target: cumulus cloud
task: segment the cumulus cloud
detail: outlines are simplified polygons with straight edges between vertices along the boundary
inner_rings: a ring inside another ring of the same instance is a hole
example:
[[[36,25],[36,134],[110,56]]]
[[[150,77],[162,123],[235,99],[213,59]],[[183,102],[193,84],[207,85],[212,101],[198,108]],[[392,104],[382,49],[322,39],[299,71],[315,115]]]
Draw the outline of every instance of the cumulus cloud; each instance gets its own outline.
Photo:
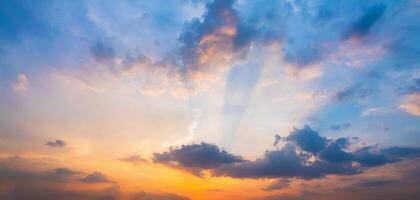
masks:
[[[347,175],[356,174],[360,172],[360,169],[352,166],[351,163],[334,163],[321,160],[317,160],[311,163],[308,155],[298,153],[293,146],[287,146],[282,149],[274,151],[267,151],[262,158],[252,161],[247,161],[239,163],[235,165],[230,165],[222,166],[214,170],[214,175],[225,176],[229,176],[239,178],[276,178],[280,177],[291,178],[293,177],[307,179],[320,178],[330,174]]]
[[[236,11],[233,7],[234,0],[216,0],[206,5],[206,10],[201,19],[196,18],[185,24],[182,32],[179,37],[179,53],[183,65],[180,69],[189,76],[195,78],[201,77],[203,71],[207,71],[206,67],[210,64],[217,64],[220,66],[227,65],[230,59],[233,46],[232,42],[236,32],[236,26],[238,22],[238,15]]]
[[[298,129],[294,128],[294,129],[289,135],[286,139],[287,140],[296,143],[302,150],[316,154],[316,153],[325,148],[327,141],[326,137],[321,137],[316,131],[312,130],[309,126],[305,125],[303,129]]]
[[[161,163],[169,166],[176,167],[184,168],[192,171],[199,172],[202,170],[216,168],[222,165],[235,163],[244,161],[240,156],[233,155],[221,149],[215,145],[202,142],[201,144],[182,145],[181,147],[177,148],[172,148],[167,152],[154,154],[153,161],[157,163]]]
[[[351,153],[346,152],[342,149],[345,149],[349,144],[349,140],[345,138],[341,138],[334,140],[330,140],[328,145],[318,154],[320,158],[329,162],[348,162],[352,160],[352,156]]]
[[[63,140],[57,139],[54,141],[49,141],[46,143],[44,144],[51,147],[62,147],[66,146],[66,144]]]
[[[285,143],[283,148],[276,150],[267,150],[262,157],[255,160],[245,160],[238,156],[232,155],[224,151],[220,151],[218,147],[214,145],[209,145],[205,143],[181,146],[180,148],[172,148],[167,152],[154,155],[154,161],[172,167],[187,169],[195,174],[199,174],[203,170],[209,170],[215,176],[226,176],[238,178],[300,178],[307,179],[320,178],[329,175],[352,175],[361,173],[365,170],[374,167],[397,162],[407,158],[412,158],[420,156],[420,148],[408,147],[398,147],[380,148],[376,146],[367,146],[351,151],[349,149],[351,142],[354,138],[344,138],[332,139],[323,137],[306,125],[301,129],[296,128],[290,132],[289,136],[282,138]]]

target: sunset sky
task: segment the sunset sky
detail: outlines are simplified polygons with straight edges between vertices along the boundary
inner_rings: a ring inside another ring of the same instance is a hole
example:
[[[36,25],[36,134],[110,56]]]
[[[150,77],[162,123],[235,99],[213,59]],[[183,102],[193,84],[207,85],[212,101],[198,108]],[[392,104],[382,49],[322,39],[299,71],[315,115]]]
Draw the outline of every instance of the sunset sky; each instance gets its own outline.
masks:
[[[417,200],[420,195],[420,74],[420,0],[412,0],[205,0],[0,0],[0,200],[243,200]]]

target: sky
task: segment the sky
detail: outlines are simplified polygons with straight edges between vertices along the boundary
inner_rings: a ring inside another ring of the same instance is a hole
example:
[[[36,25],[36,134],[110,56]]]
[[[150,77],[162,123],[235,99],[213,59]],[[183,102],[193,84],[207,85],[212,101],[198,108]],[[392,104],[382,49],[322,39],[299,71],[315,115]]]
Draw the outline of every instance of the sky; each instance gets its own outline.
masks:
[[[329,0],[152,0],[147,1],[83,0],[66,1],[56,0],[1,0],[0,9],[0,199],[11,200],[179,200],[248,199],[257,200],[400,199],[413,200],[420,196],[420,5],[420,0],[349,0],[345,1]]]

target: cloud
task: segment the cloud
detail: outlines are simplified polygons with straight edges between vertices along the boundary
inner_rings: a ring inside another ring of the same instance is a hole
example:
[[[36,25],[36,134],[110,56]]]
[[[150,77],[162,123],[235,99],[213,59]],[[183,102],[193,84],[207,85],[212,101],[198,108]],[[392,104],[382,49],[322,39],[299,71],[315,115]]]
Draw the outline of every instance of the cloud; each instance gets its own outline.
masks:
[[[16,82],[12,84],[12,89],[17,92],[24,91],[27,89],[28,81],[27,76],[24,74],[19,74],[16,79]]]
[[[334,97],[337,101],[342,102],[349,101],[354,99],[358,100],[359,99],[365,98],[369,96],[374,92],[370,89],[365,88],[358,84],[357,84],[349,87],[347,87],[335,93]]]
[[[138,192],[140,193],[133,194],[129,200],[189,200],[189,198],[175,194],[169,193],[165,193],[157,194],[159,193],[154,193]]]
[[[383,15],[385,11],[386,7],[385,5],[381,4],[380,5],[376,5],[366,10],[366,11],[359,19],[352,23],[348,29],[344,32],[343,37],[345,40],[353,38],[359,38],[363,37],[368,34],[371,29],[376,23]]]
[[[67,182],[73,177],[80,174],[80,172],[74,171],[70,169],[66,168],[58,168],[51,171],[38,172],[34,172],[15,168],[12,167],[0,166],[0,176],[1,180],[25,181],[40,181],[63,182]]]
[[[181,147],[177,148],[172,148],[167,152],[154,154],[153,161],[157,163],[161,163],[169,166],[178,167],[188,169],[193,171],[196,170],[212,169],[220,166],[226,164],[230,164],[244,161],[240,156],[237,156],[220,149],[215,145],[202,142],[201,144],[182,145]]]
[[[11,200],[25,200],[29,199],[34,200],[160,200],[187,200],[189,198],[170,193],[152,193],[141,191],[142,192],[125,193],[120,191],[117,183],[111,181],[103,174],[98,172],[94,172],[81,179],[79,178],[85,174],[79,171],[68,168],[57,168],[45,171],[41,171],[34,169],[33,161],[24,158],[16,157],[11,158],[0,159],[0,189],[0,199]],[[111,186],[107,185],[94,185],[103,183],[112,183]]]
[[[397,184],[401,181],[389,179],[373,178],[371,179],[369,179],[361,180],[355,183],[349,185],[342,188],[339,188],[338,191],[351,192],[357,192],[361,190],[368,189],[383,188],[384,186],[395,185],[393,184]]]
[[[57,139],[54,141],[49,141],[46,143],[44,144],[51,147],[61,147],[59,148],[66,146],[66,144],[63,140]]]
[[[262,157],[254,160],[245,160],[238,156],[234,156],[224,151],[220,151],[217,146],[204,143],[199,144],[185,145],[178,148],[171,148],[169,152],[159,154],[155,154],[154,161],[171,167],[187,169],[194,174],[199,174],[203,170],[209,170],[213,176],[225,176],[237,178],[298,178],[307,179],[320,178],[330,175],[353,175],[361,173],[370,168],[387,164],[398,162],[404,159],[420,157],[420,148],[408,147],[398,147],[380,148],[376,146],[367,146],[351,151],[349,149],[351,142],[355,138],[344,138],[332,139],[320,136],[316,131],[312,130],[309,126],[306,125],[301,129],[296,128],[290,132],[289,136],[283,138],[284,145],[282,149],[274,150],[267,150]]]
[[[288,137],[286,137],[286,140],[289,141],[296,143],[302,150],[315,154],[326,147],[327,140],[325,137],[321,137],[317,132],[312,130],[309,126],[304,126],[304,128],[302,129],[298,129],[294,128],[294,130],[290,133]]]
[[[391,157],[415,157],[420,156],[420,148],[416,148],[398,147],[391,147],[380,150],[382,153]]]
[[[263,157],[252,161],[246,161],[233,165],[222,166],[214,170],[214,174],[220,176],[229,176],[239,178],[277,178],[281,177],[286,178],[291,178],[293,177],[307,179],[320,178],[330,174],[345,175],[350,175],[360,173],[359,169],[352,166],[351,163],[334,163],[321,160],[317,160],[311,163],[308,155],[298,153],[293,146],[287,146],[282,149],[274,151],[267,151]]]
[[[54,172],[58,174],[67,175],[71,176],[70,175],[80,174],[80,172],[72,170],[73,169],[65,168],[57,168],[53,170],[55,171]]]
[[[117,191],[113,188],[106,189],[100,190],[76,190],[60,188],[52,186],[26,183],[19,183],[13,187],[13,189],[8,196],[10,196],[10,199],[19,200],[25,200],[29,199],[34,200],[58,200],[56,199],[63,200],[118,200],[118,195]]]
[[[379,166],[386,164],[395,162],[395,160],[390,158],[384,154],[380,154],[382,153],[375,151],[377,150],[373,147],[369,146],[370,147],[365,147],[358,150],[352,154],[352,160],[353,160],[363,165],[368,167]]]
[[[357,186],[362,187],[375,187],[382,186],[394,183],[397,181],[393,180],[388,180],[378,179],[376,180],[369,180],[359,181],[361,182],[357,183]]]
[[[148,160],[143,158],[138,155],[133,155],[135,156],[131,156],[119,159],[120,161],[127,162],[135,164],[147,164],[149,161]]]
[[[405,87],[399,87],[398,89],[402,91],[402,93],[407,94],[415,93],[419,93],[420,91],[420,78],[416,78],[412,79],[412,80],[411,84]]]
[[[286,188],[290,185],[290,180],[288,179],[280,179],[278,180],[277,180],[273,182],[269,185],[266,187],[262,189],[266,191],[280,190]]]
[[[88,183],[107,183],[112,182],[106,175],[100,172],[94,172],[90,174],[89,174],[85,177],[81,179],[80,180],[80,181]]]
[[[350,128],[352,126],[351,123],[344,123],[340,124],[332,125],[330,128],[331,130],[338,131]]]
[[[275,140],[273,146],[277,148],[279,147],[277,146],[280,141],[281,141],[282,137],[280,135],[276,134],[275,136]]]
[[[95,59],[100,63],[105,64],[112,64],[113,60],[114,62],[115,55],[115,51],[113,48],[113,47],[106,43],[102,42],[97,42],[89,48],[90,52]]]
[[[404,102],[399,106],[399,108],[408,113],[415,116],[420,116],[420,92],[415,92],[417,93],[411,93],[405,96]]]
[[[345,138],[341,138],[334,140],[330,140],[328,145],[318,154],[320,158],[329,162],[348,162],[352,160],[352,154],[344,151],[343,149],[345,149],[349,144],[349,140]]]
[[[179,42],[179,48],[178,52],[182,62],[181,72],[185,73],[192,78],[200,76],[200,71],[206,71],[205,67],[211,63],[215,64],[226,65],[229,61],[233,46],[232,42],[236,32],[236,28],[238,21],[238,16],[236,11],[233,7],[234,0],[214,0],[214,1],[206,5],[206,10],[201,19],[196,18],[185,24],[178,40]]]
[[[358,179],[354,182],[348,185],[334,189],[335,197],[340,196],[340,199],[344,199],[349,200],[353,199],[370,200],[397,199],[405,199],[414,200],[418,198],[418,189],[419,185],[418,182],[414,182],[406,178],[401,177],[395,178],[380,177],[372,176],[374,177],[369,177]]]

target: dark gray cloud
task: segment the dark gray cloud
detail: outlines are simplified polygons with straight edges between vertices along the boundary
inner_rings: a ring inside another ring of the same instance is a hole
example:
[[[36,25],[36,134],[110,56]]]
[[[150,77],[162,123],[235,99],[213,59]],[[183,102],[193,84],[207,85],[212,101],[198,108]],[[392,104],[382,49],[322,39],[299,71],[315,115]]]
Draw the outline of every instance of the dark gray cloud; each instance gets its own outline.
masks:
[[[420,148],[416,148],[400,147],[390,147],[388,148],[382,149],[381,152],[382,153],[388,156],[393,157],[415,157],[420,156]]]
[[[342,196],[347,198],[341,198],[344,199],[352,200],[351,199],[370,200],[398,199],[402,199],[413,200],[418,199],[419,192],[418,191],[419,184],[414,182],[410,182],[403,178],[392,179],[377,177],[369,177],[369,179],[364,179],[356,181],[356,182],[346,186],[337,188],[334,191],[335,196]]]
[[[36,200],[115,200],[119,199],[117,190],[113,188],[101,190],[74,190],[64,189],[52,186],[35,184],[36,183],[19,183],[13,187],[13,190],[6,196],[9,196],[10,200],[29,200],[27,199]]]
[[[345,39],[354,38],[352,37],[360,38],[368,34],[371,29],[376,23],[383,15],[386,9],[385,5],[379,4],[381,5],[376,5],[371,7],[365,11],[365,12],[360,18],[350,25],[350,27],[344,32],[343,37]]]
[[[371,180],[367,180],[361,181],[356,184],[359,187],[365,187],[363,188],[370,187],[375,187],[387,185],[397,182],[398,181],[393,180],[379,179],[375,179]]]
[[[375,152],[375,148],[373,147],[365,147],[355,151],[352,155],[352,160],[353,160],[367,167],[380,166],[386,164],[395,162],[396,160],[389,157],[379,152]]]
[[[75,189],[61,188],[53,185],[43,184],[30,183],[20,182],[22,183],[15,184],[9,192],[5,193],[2,191],[0,191],[0,198],[7,200],[29,200],[27,199],[36,200],[188,200],[189,198],[175,194],[169,193],[155,193],[141,192],[130,194],[124,194],[119,191],[118,186],[114,185],[110,187],[102,189]]]
[[[303,150],[315,154],[326,147],[327,140],[325,137],[321,137],[317,132],[313,130],[308,126],[307,125],[302,129],[297,129],[295,128],[289,135],[285,140],[290,141],[295,143]]]
[[[288,179],[281,179],[274,181],[274,182],[267,186],[268,187],[263,188],[263,190],[267,191],[280,190],[288,187],[290,183],[290,180]]]
[[[340,124],[332,125],[330,128],[331,130],[338,131],[350,128],[352,126],[351,123],[344,123]]]
[[[81,179],[80,180],[80,181],[88,183],[105,183],[112,182],[106,175],[100,172],[94,172],[90,174],[89,174],[85,177]]]
[[[348,139],[344,138],[340,138],[338,139],[329,141],[329,143],[319,154],[320,158],[329,162],[348,162],[352,160],[352,154],[344,151],[343,149],[345,149],[349,144],[349,143]]]
[[[270,195],[265,197],[259,198],[255,198],[255,200],[305,200],[312,199],[315,197],[319,197],[320,193],[315,192],[311,191],[304,190],[298,195],[290,195],[288,194],[284,195],[280,195],[274,194],[276,195]]]
[[[274,144],[274,147],[278,148],[278,146],[277,146],[280,141],[281,141],[282,137],[280,135],[276,134],[275,136],[275,140],[273,146]]]
[[[76,175],[80,174],[81,173],[67,168],[58,168],[51,171],[37,172],[35,172],[24,170],[14,168],[11,166],[0,166],[0,180],[7,180],[28,181],[39,180],[43,181],[62,182],[66,182],[68,181]]]
[[[163,193],[157,194],[159,193],[152,193],[141,192],[131,195],[131,198],[128,199],[133,200],[189,200],[189,198],[175,194],[169,193]]]
[[[182,145],[180,148],[171,148],[168,152],[160,153],[155,153],[153,159],[154,162],[176,167],[178,167],[193,170],[213,169],[225,164],[230,164],[240,162],[244,160],[239,156],[234,155],[220,149],[215,145],[202,142],[201,144]]]
[[[239,178],[274,178],[283,177],[290,178],[294,177],[306,179],[320,178],[330,174],[347,175],[356,174],[360,172],[360,169],[352,166],[350,162],[340,163],[334,163],[321,160],[316,160],[315,162],[309,163],[309,156],[297,152],[294,146],[287,146],[282,149],[274,151],[267,151],[262,158],[252,161],[246,161],[232,165],[228,165],[222,166],[214,170],[214,174],[220,176],[229,176]]]
[[[57,168],[53,170],[55,171],[54,172],[58,174],[67,175],[69,176],[79,174],[82,172],[77,171],[67,168]]]
[[[66,144],[63,140],[57,139],[54,141],[49,141],[46,143],[44,144],[51,147],[62,147],[66,146]]]
[[[226,176],[238,178],[301,178],[306,179],[321,178],[328,175],[352,175],[361,173],[365,170],[374,167],[397,162],[407,158],[414,158],[420,156],[420,148],[408,147],[398,147],[380,148],[376,146],[366,146],[352,151],[348,150],[354,138],[345,138],[331,139],[323,137],[306,125],[301,129],[296,128],[286,137],[282,137],[285,144],[283,148],[275,150],[269,150],[265,152],[264,156],[255,160],[243,160],[241,157],[232,155],[224,151],[220,151],[218,147],[214,145],[210,145],[205,143],[181,146],[180,148],[171,148],[169,152],[159,154],[155,154],[154,161],[171,167],[184,168],[195,174],[199,174],[202,170],[207,169],[211,171],[214,176]],[[360,165],[354,165],[355,162]]]
[[[30,168],[33,162],[24,158],[16,157],[0,159],[0,189],[0,199],[9,200],[95,200],[172,200],[186,200],[189,198],[170,193],[149,193],[147,192],[125,193],[120,192],[117,183],[110,181],[104,173],[94,172],[83,177],[84,173],[79,171],[68,168],[57,168],[46,171],[41,171]],[[88,189],[92,187],[79,187],[85,184],[99,184],[102,183],[110,183],[95,189]],[[69,184],[76,184],[77,187],[69,188]]]
[[[372,178],[371,179],[367,179],[358,181],[357,182],[341,188],[336,189],[339,191],[350,192],[355,192],[366,189],[382,188],[385,186],[387,186],[396,184],[400,184],[403,182],[396,180],[390,179]]]

